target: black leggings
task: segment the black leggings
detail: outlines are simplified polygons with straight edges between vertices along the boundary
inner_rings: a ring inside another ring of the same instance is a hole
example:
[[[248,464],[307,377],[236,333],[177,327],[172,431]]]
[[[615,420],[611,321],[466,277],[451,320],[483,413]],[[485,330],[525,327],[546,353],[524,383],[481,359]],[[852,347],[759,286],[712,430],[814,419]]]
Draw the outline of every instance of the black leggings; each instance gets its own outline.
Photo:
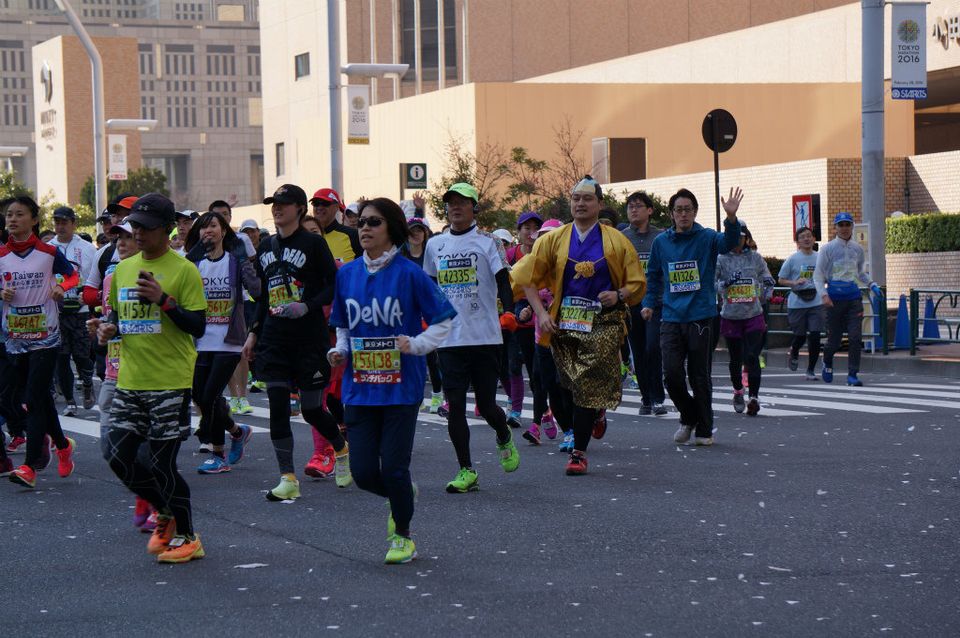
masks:
[[[587,408],[574,405],[573,412],[574,448],[576,451],[585,452],[591,438],[594,425],[599,415],[599,409]]]
[[[536,345],[535,374],[544,395],[548,397],[555,421],[560,428],[565,431],[572,429],[573,425],[573,412],[572,393],[560,385],[555,363],[550,348]]]
[[[27,416],[22,406],[22,400],[16,380],[17,372],[10,357],[6,352],[5,348],[0,343],[0,414],[5,420],[11,437],[24,436]],[[0,449],[0,458],[5,458],[5,452]]]
[[[752,398],[758,396],[761,380],[761,371],[759,363],[759,356],[764,338],[764,331],[745,332],[744,338],[740,339],[727,337],[726,340],[730,357],[729,366],[730,379],[735,390],[743,390],[742,369],[745,364],[748,374],[749,394]]]
[[[807,371],[813,373],[820,354],[821,344],[821,333],[818,331],[812,331],[805,335],[795,335],[791,344],[791,358],[798,358],[800,348],[806,340],[809,356]]]
[[[57,348],[47,348],[9,356],[18,384],[13,396],[23,396],[27,407],[27,444],[25,464],[35,469],[43,451],[44,435],[49,435],[58,449],[66,448],[68,443],[62,431],[50,389],[58,357]]]
[[[193,535],[193,526],[189,487],[177,469],[176,459],[181,443],[180,438],[148,441],[150,452],[150,466],[145,466],[138,458],[138,451],[145,439],[131,430],[111,429],[107,433],[107,446],[105,457],[111,469],[127,488],[152,505],[159,513],[172,515],[176,522],[177,534]]]
[[[433,393],[437,393],[441,392],[441,375],[437,353],[435,350],[426,356],[429,375]]]
[[[518,344],[522,362],[528,372],[531,392],[533,396],[533,422],[539,424],[542,420],[543,415],[547,409],[547,394],[539,377],[539,368],[536,363],[536,351],[535,334],[533,329],[519,329],[514,333]],[[518,367],[517,374],[523,372]]]
[[[330,413],[322,408],[320,403],[321,391],[301,391],[301,409],[304,420],[331,442],[335,450],[340,451],[345,443],[336,421]],[[289,398],[290,390],[288,386],[269,384],[267,391],[270,409],[270,429],[271,439],[275,441],[292,438],[292,431],[290,425],[290,402]]]
[[[224,352],[199,352],[195,367],[192,394],[201,412],[201,417],[197,435],[200,441],[220,447],[224,445],[225,439],[224,432],[233,430],[235,426],[228,407],[222,395],[223,391],[233,374],[240,359],[240,353]]]

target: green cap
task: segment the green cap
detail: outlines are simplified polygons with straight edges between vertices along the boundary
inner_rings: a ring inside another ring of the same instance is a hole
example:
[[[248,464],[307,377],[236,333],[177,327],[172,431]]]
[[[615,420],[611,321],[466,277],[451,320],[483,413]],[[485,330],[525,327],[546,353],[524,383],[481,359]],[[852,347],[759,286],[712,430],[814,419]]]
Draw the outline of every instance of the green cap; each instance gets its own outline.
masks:
[[[444,194],[442,199],[445,203],[451,193],[455,193],[469,199],[473,200],[475,204],[479,202],[478,190],[470,184],[461,182],[453,184]]]

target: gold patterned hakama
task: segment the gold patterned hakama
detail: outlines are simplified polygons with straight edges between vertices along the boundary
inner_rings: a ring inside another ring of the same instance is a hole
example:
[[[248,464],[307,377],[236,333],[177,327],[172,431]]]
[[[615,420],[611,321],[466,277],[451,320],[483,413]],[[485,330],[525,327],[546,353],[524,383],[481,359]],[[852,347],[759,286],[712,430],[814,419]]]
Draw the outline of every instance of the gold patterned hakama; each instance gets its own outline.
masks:
[[[560,378],[561,384],[572,392],[574,404],[580,407],[595,409],[614,409],[620,404],[622,396],[622,380],[620,374],[620,349],[625,330],[626,310],[621,306],[596,314],[591,332],[579,332],[571,330],[559,330],[552,335],[550,345]]]

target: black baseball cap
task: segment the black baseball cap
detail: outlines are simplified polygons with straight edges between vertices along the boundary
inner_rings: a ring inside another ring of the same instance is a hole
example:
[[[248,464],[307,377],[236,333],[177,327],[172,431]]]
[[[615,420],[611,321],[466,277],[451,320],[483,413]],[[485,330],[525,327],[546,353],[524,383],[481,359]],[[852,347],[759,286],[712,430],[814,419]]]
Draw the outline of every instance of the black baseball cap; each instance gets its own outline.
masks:
[[[131,214],[126,217],[125,221],[134,224],[138,224],[149,230],[152,230],[173,222],[176,214],[174,204],[166,197],[157,193],[149,193],[136,200],[131,209]]]
[[[61,219],[68,219],[72,221],[76,221],[76,215],[75,211],[71,208],[67,206],[60,206],[54,210],[52,215],[54,219],[60,218]]]
[[[264,199],[262,204],[269,205],[274,203],[287,204],[295,204],[307,206],[307,197],[305,191],[298,186],[290,184],[284,184],[277,189],[272,196]]]

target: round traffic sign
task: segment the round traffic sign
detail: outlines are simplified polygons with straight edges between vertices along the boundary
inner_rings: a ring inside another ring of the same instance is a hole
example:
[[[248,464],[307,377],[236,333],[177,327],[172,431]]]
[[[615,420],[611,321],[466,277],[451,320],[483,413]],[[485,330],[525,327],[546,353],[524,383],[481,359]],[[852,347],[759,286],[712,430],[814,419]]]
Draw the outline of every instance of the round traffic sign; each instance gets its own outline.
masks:
[[[732,114],[723,109],[714,109],[707,114],[703,121],[702,128],[702,135],[705,143],[709,149],[721,153],[728,151],[735,143],[737,135],[737,123]]]

